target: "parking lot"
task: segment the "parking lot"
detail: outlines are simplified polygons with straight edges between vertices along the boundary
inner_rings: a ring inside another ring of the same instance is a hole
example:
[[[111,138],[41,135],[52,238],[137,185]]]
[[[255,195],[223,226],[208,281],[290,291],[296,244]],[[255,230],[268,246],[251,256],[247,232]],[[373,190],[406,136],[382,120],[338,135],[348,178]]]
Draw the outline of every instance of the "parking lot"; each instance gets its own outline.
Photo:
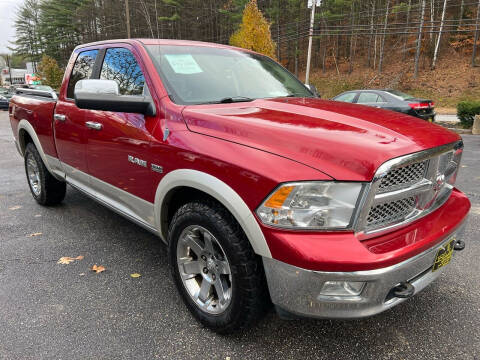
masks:
[[[220,336],[201,327],[190,315],[177,294],[167,266],[166,248],[156,237],[69,187],[63,205],[47,208],[37,205],[30,195],[21,159],[14,146],[7,112],[0,112],[0,359],[294,359],[480,359],[480,136],[464,135],[465,149],[461,171],[457,184],[472,200],[472,209],[465,235],[467,248],[456,255],[439,280],[417,296],[389,311],[368,319],[347,321],[280,320],[272,310],[254,329],[230,336]],[[66,265],[56,263],[64,256],[85,258]],[[97,274],[88,269],[95,264],[104,266],[107,271]],[[136,279],[130,276],[135,273],[141,274]]]

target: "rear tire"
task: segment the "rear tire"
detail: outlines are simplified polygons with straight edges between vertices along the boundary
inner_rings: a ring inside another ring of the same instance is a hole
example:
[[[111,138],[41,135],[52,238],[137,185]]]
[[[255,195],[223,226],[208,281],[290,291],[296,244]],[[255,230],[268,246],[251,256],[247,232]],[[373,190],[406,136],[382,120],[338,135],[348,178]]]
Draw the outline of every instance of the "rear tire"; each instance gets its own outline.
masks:
[[[169,257],[172,274],[178,290],[184,302],[194,317],[206,327],[218,333],[227,334],[253,325],[264,313],[269,299],[262,265],[239,225],[229,212],[219,204],[213,201],[195,201],[181,206],[174,216],[169,226],[168,243]]]
[[[41,158],[41,157],[37,149],[33,143],[28,143],[26,147],[24,159],[25,163],[25,168],[27,179],[32,195],[37,202],[42,205],[55,205],[61,202],[65,198],[66,190],[66,183],[58,180],[49,172]]]

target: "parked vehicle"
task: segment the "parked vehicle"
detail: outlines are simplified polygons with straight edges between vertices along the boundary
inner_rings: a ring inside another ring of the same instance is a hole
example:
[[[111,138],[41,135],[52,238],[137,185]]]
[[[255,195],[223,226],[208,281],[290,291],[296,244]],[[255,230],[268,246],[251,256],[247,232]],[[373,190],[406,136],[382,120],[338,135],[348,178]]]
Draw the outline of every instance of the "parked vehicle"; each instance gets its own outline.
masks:
[[[0,109],[8,109],[9,101],[9,94],[8,89],[1,87],[0,88]]]
[[[333,98],[332,100],[365,105],[403,113],[434,122],[436,114],[434,110],[434,103],[432,100],[416,98],[412,96],[397,90],[387,89],[385,90],[355,90],[342,93]]]
[[[215,44],[168,40],[114,40],[78,46],[71,56],[58,99],[53,93],[23,88],[12,100],[8,111],[18,150],[25,160],[26,173],[32,196],[41,205],[54,205],[64,200],[67,183],[160,237],[166,243],[174,281],[186,306],[203,325],[223,334],[252,325],[259,318],[271,300],[282,317],[351,318],[375,315],[396,305],[417,293],[438,277],[450,260],[454,251],[463,249],[462,232],[471,202],[454,186],[463,150],[462,140],[456,133],[412,117],[388,111],[318,99],[288,71],[270,59],[250,51]]]

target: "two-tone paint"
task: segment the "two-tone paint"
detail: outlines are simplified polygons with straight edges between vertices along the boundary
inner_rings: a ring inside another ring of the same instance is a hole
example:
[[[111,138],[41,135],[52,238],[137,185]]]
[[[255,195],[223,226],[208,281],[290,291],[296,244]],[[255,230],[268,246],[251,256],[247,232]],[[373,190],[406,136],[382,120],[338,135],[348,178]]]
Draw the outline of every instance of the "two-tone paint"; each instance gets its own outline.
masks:
[[[173,103],[168,96],[160,78],[144,47],[145,44],[171,44],[186,46],[194,44],[187,41],[151,40],[121,40],[89,44],[76,48],[69,62],[57,103],[18,95],[13,98],[10,107],[10,119],[21,154],[29,138],[34,142],[49,170],[102,203],[155,233],[165,240],[172,205],[177,196],[194,191],[207,194],[220,202],[232,213],[244,230],[255,252],[261,256],[306,269],[322,271],[353,271],[377,269],[402,262],[441,242],[461,224],[470,207],[468,200],[460,191],[454,191],[451,197],[440,209],[400,229],[361,241],[353,231],[336,232],[292,231],[265,226],[256,216],[255,211],[269,193],[281,183],[308,180],[333,180],[370,182],[379,167],[392,158],[458,141],[459,136],[440,127],[407,116],[361,106],[315,99],[263,99],[245,103],[182,106]],[[81,51],[104,48],[125,47],[131,50],[140,65],[157,110],[155,116],[77,109],[73,99],[67,98],[67,86],[74,61]],[[101,130],[91,129],[84,124],[88,121],[102,124]],[[194,46],[221,46],[196,42]],[[141,166],[129,158],[141,160],[147,166]],[[162,171],[154,171],[153,165],[162,167]]]

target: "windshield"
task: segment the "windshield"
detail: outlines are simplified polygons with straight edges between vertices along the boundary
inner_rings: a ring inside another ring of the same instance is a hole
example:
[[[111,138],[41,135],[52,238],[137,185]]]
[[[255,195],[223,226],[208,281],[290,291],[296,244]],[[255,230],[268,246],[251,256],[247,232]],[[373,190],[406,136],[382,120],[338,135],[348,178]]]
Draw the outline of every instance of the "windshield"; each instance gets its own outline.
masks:
[[[407,100],[415,98],[414,97],[410,95],[397,90],[387,90],[387,92],[403,100]]]
[[[254,99],[292,96],[299,97],[313,97],[312,93],[302,83],[283,67],[267,57],[233,49],[215,48],[200,46],[177,46],[149,45],[147,48],[167,89],[172,100],[178,104],[196,104],[250,101]]]

